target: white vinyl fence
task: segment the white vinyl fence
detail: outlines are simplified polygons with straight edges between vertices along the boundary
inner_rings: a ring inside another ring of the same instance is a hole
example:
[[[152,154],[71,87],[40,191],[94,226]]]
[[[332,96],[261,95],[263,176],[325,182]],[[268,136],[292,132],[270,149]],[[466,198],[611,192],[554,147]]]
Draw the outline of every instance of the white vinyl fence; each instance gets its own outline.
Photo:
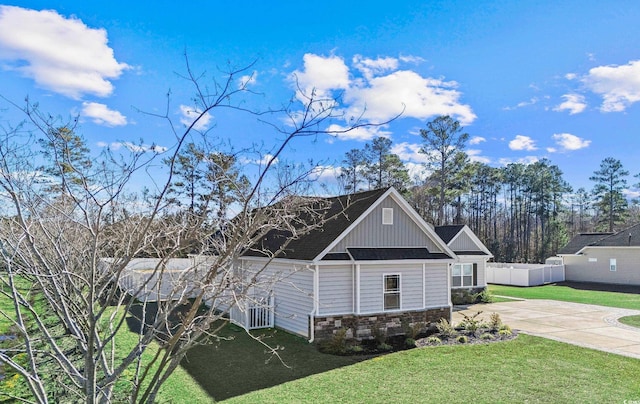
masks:
[[[521,286],[534,286],[565,281],[565,276],[564,265],[538,264],[497,263],[487,263],[486,272],[487,283],[494,284]]]

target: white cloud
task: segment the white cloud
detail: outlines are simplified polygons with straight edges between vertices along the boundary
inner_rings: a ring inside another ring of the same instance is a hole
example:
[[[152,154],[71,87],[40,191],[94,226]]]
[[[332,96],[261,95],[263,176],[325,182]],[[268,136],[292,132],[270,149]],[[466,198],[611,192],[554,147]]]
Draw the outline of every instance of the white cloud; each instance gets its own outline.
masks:
[[[202,112],[197,108],[190,107],[185,105],[180,105],[180,110],[181,116],[180,121],[184,126],[189,126],[197,119],[199,120],[194,124],[193,129],[200,131],[206,130],[213,117],[211,114],[207,113],[202,114]]]
[[[409,177],[413,180],[416,179],[423,181],[427,179],[429,175],[429,171],[427,169],[424,164],[412,162],[405,163],[405,168],[407,169]]]
[[[107,32],[103,29],[91,28],[75,17],[66,18],[52,10],[39,11],[12,6],[0,6],[0,59],[10,62],[6,67],[34,80],[37,84],[45,88],[78,100],[85,94],[91,94],[102,97],[109,96],[113,91],[113,86],[110,80],[118,78],[129,66],[115,59],[113,49],[108,46]]]
[[[398,70],[400,62],[419,61],[406,56],[399,59],[388,57],[372,59],[357,55],[352,58],[353,72],[347,65],[344,59],[334,55],[326,57],[313,54],[304,54],[304,69],[295,71],[288,78],[297,86],[296,91],[300,89],[308,96],[315,89],[315,98],[332,97],[337,90],[343,91],[341,99],[346,105],[335,106],[346,110],[345,119],[362,116],[369,121],[386,121],[402,113],[402,117],[424,119],[441,115],[450,115],[465,125],[472,123],[476,117],[470,106],[459,102],[462,94],[458,89],[458,83],[440,78],[423,77],[412,70]],[[305,98],[297,91],[298,99],[304,102]]]
[[[585,102],[584,96],[577,94],[566,94],[562,96],[565,101],[560,104],[553,109],[555,111],[562,111],[566,110],[569,111],[569,114],[572,115],[580,113],[584,111],[587,105]]]
[[[574,80],[579,77],[578,76],[578,75],[574,73],[567,73],[565,76],[566,79],[569,80]]]
[[[398,59],[390,57],[379,58],[375,59],[365,58],[360,55],[355,55],[352,61],[355,68],[362,72],[366,79],[370,81],[374,76],[382,74],[388,71],[392,71],[398,69]]]
[[[105,104],[90,102],[83,102],[82,115],[86,117],[91,118],[93,122],[97,124],[111,127],[118,126],[123,126],[127,124],[127,118],[118,111],[109,109]]]
[[[523,101],[519,103],[515,106],[509,106],[502,108],[505,110],[513,110],[537,104],[539,102],[539,98],[537,97],[533,97],[527,101]]]
[[[554,153],[558,152],[558,149],[557,149],[553,147],[547,147],[546,149],[548,153]]]
[[[463,125],[467,125],[473,122],[476,117],[469,105],[461,104],[459,100],[461,94],[457,89],[458,84],[454,81],[447,82],[440,79],[424,78],[414,71],[400,70],[381,77],[375,77],[368,81],[350,89],[345,94],[345,99],[350,105],[348,116],[359,116],[366,111],[366,117],[370,119],[383,120],[391,119],[402,112],[402,117],[409,117],[421,119],[442,115],[450,115],[456,118]]]
[[[485,156],[481,155],[482,151],[481,150],[473,149],[469,149],[465,151],[468,156],[470,161],[475,162],[477,162],[487,164],[491,163],[491,159]]]
[[[261,166],[265,166],[271,162],[271,164],[278,164],[279,159],[270,154],[266,154],[259,157],[260,158],[253,159],[245,157],[241,157],[239,160],[240,164],[246,165],[249,164],[257,165]]]
[[[469,141],[469,145],[475,145],[479,144],[483,142],[486,142],[486,138],[479,136],[473,136]]]
[[[428,158],[427,154],[421,153],[420,150],[422,146],[419,144],[413,144],[406,142],[401,142],[403,143],[394,144],[391,149],[391,152],[398,155],[402,161],[411,161],[421,163],[428,163]]]
[[[527,136],[521,135],[517,135],[514,139],[509,142],[509,148],[512,150],[523,150],[530,151],[537,150],[537,147],[535,145],[535,141],[531,138]]]
[[[364,126],[349,130],[349,127],[336,124],[332,124],[325,130],[330,136],[327,141],[332,144],[335,139],[342,140],[368,141],[376,137],[387,137],[392,133],[386,130],[388,127],[387,125],[373,126]]]
[[[553,134],[552,137],[560,147],[561,147],[562,151],[573,151],[578,150],[589,147],[591,140],[586,140],[572,134],[566,133],[562,133],[560,134]]]
[[[166,147],[153,144],[152,145],[140,144],[136,144],[129,142],[115,142],[109,143],[100,141],[96,143],[98,147],[107,148],[113,151],[117,151],[123,147],[127,149],[132,152],[139,153],[146,152],[163,153],[169,149]]]
[[[334,182],[341,173],[342,169],[341,167],[327,166],[317,166],[312,169],[310,177],[314,180],[317,180],[324,183],[329,182]]]
[[[583,78],[583,82],[591,91],[602,96],[603,100],[600,109],[603,112],[620,112],[624,110],[634,103],[640,101],[640,60],[635,60],[621,66],[615,65],[601,66],[590,69],[588,74]]]
[[[520,158],[516,159],[506,158],[499,158],[498,163],[504,166],[514,163],[524,164],[527,165],[532,164],[540,160],[535,156],[527,156]]]
[[[239,79],[238,86],[240,88],[245,88],[256,83],[257,81],[258,73],[259,72],[255,71],[250,75],[244,75]]]
[[[349,76],[349,69],[342,58],[335,56],[325,57],[308,53],[303,56],[304,67],[303,71],[294,71],[290,78],[304,93],[297,96],[304,101],[304,96],[310,96],[313,89],[317,98],[331,97],[332,90],[347,89],[350,83]]]

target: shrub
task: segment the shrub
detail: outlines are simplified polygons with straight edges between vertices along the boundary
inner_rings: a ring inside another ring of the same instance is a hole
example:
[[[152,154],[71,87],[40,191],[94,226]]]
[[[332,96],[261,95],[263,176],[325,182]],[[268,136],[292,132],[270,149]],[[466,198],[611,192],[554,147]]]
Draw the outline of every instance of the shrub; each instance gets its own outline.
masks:
[[[501,329],[500,331],[499,329],[498,335],[501,337],[505,337],[510,336],[512,335],[512,331],[509,329]]]
[[[435,336],[431,336],[426,339],[426,343],[430,345],[439,345],[442,343],[441,339]]]
[[[456,338],[456,340],[457,342],[463,344],[468,342],[468,337],[464,335],[461,335]]]
[[[474,315],[470,316],[463,313],[459,313],[464,317],[460,324],[465,330],[475,334],[479,329],[483,327],[483,323],[477,317],[483,312],[478,310]]]
[[[352,345],[347,348],[347,352],[355,354],[363,352],[364,348],[360,345]]]
[[[390,345],[386,343],[382,343],[377,346],[378,350],[383,351],[388,351],[392,350],[393,347]]]
[[[486,340],[488,341],[493,340],[496,338],[490,333],[485,333],[480,336],[480,337],[482,340]]]
[[[489,325],[492,330],[499,330],[502,325],[502,321],[499,314],[494,312],[490,316],[490,318]]]
[[[506,324],[501,324],[499,328],[499,330],[506,330],[510,332],[512,331],[510,326]]]
[[[372,327],[371,332],[373,337],[378,344],[379,345],[384,344],[387,338],[387,332],[386,328],[381,327],[380,324],[381,323],[377,323]]]
[[[489,290],[485,288],[484,290],[479,293],[475,295],[475,299],[473,299],[477,302],[484,303],[492,303],[494,300],[493,296]]]
[[[412,347],[411,348],[416,346],[416,342],[415,339],[411,338],[407,338],[405,341],[405,345],[408,347]]]
[[[337,355],[342,355],[346,353],[347,349],[347,340],[346,336],[347,332],[347,328],[341,328],[335,332],[331,339],[321,342],[320,349],[322,352]]]
[[[436,325],[437,329],[441,336],[445,338],[449,338],[453,337],[457,335],[457,331],[455,329],[446,318],[441,318],[439,322]]]
[[[408,320],[403,319],[402,322],[402,327],[405,334],[408,339],[415,339],[425,327],[425,323],[421,322],[416,322],[412,326]]]

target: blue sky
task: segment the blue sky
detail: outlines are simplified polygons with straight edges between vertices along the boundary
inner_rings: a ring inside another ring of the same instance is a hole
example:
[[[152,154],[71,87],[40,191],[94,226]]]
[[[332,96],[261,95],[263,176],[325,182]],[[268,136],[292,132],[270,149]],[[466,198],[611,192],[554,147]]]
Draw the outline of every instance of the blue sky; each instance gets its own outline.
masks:
[[[184,51],[195,72],[204,72],[208,83],[229,63],[239,67],[254,62],[250,88],[261,95],[247,99],[247,105],[263,109],[280,106],[294,96],[293,76],[304,90],[314,88],[323,95],[343,94],[341,107],[350,117],[366,108],[365,118],[373,122],[389,119],[405,107],[404,115],[388,125],[338,136],[298,139],[282,158],[290,162],[313,160],[327,168],[322,178],[330,183],[346,150],[360,148],[376,134],[391,137],[395,150],[416,176],[425,157],[417,152],[420,145],[419,129],[439,114],[450,114],[463,123],[471,138],[467,151],[471,158],[495,166],[547,158],[560,167],[573,187],[593,187],[588,179],[604,157],[617,157],[632,174],[640,173],[640,135],[640,4],[635,1],[447,1],[351,2],[330,0],[321,2],[286,1],[276,2],[131,2],[29,1],[8,3],[0,7],[0,94],[19,104],[27,95],[45,111],[64,116],[80,114],[82,133],[95,153],[104,147],[118,148],[142,139],[145,144],[171,147],[174,138],[161,121],[137,111],[161,112],[166,106],[165,93],[172,91],[170,113],[175,122],[188,122],[192,88],[175,73],[185,73]],[[280,137],[270,127],[224,111],[215,111],[206,127],[217,141],[238,149],[259,143],[266,154]],[[17,123],[21,115],[1,105],[0,122],[5,126]]]

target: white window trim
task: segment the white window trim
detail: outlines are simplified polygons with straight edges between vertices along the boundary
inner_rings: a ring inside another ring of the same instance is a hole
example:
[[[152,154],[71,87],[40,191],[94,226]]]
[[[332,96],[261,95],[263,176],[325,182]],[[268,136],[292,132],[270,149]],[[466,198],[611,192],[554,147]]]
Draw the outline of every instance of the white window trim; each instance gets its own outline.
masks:
[[[609,263],[609,268],[610,272],[616,272],[617,270],[617,262],[616,258],[610,258]]]
[[[382,306],[383,311],[385,312],[402,311],[402,278],[401,273],[385,273],[382,280],[383,282]],[[387,309],[385,307],[385,296],[388,294],[395,294],[397,293],[398,295],[399,308]],[[398,291],[386,291],[386,278],[389,276],[398,276]]]
[[[474,287],[473,268],[473,264],[475,263],[469,262],[461,262],[457,263],[454,263],[451,269],[451,284],[452,289],[465,289],[472,288]],[[461,275],[457,276],[457,277],[461,278],[460,281],[460,286],[453,286],[454,282],[453,283],[454,274],[453,276],[453,271],[456,265],[460,265],[461,266],[466,265],[470,265],[471,267],[471,285],[468,286],[464,286],[463,283],[464,277],[464,273],[462,267],[461,268]]]
[[[393,208],[382,208],[382,224],[385,225],[393,225]]]

